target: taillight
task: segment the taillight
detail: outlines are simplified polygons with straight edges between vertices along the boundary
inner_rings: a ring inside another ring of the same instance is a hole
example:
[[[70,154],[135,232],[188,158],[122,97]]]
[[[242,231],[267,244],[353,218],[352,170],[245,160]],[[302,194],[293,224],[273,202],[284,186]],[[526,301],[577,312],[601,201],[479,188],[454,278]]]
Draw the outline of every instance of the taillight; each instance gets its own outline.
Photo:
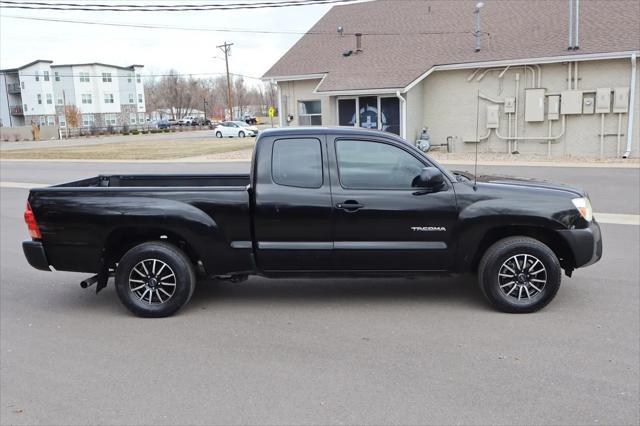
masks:
[[[41,234],[39,228],[32,210],[29,203],[27,201],[24,213],[24,220],[27,225],[30,236],[35,239],[41,239]]]

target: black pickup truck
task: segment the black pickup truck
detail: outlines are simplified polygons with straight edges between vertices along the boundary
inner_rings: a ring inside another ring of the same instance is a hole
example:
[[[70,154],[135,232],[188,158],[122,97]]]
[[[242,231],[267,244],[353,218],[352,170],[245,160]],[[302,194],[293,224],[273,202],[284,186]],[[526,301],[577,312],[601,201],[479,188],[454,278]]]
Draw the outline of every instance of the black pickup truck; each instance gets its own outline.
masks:
[[[176,175],[105,175],[31,191],[24,216],[32,239],[22,243],[29,264],[38,269],[86,272],[97,274],[82,283],[84,287],[95,283],[98,290],[105,286],[109,277],[114,274],[117,294],[126,307],[140,316],[157,317],[173,314],[190,300],[198,276],[241,281],[254,274],[270,277],[313,276],[415,276],[427,274],[476,273],[483,293],[497,310],[516,313],[537,311],[551,301],[559,289],[562,268],[569,277],[574,269],[596,263],[602,255],[601,234],[586,193],[580,189],[540,181],[449,172],[425,154],[392,134],[353,128],[310,128],[269,129],[260,134],[254,151],[250,174]]]

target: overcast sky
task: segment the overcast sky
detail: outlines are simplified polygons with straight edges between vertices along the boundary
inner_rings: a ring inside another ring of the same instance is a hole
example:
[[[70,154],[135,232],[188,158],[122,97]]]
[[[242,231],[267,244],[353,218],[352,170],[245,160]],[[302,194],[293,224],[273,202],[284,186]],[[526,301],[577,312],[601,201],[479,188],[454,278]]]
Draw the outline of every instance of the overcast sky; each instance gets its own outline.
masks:
[[[0,69],[17,67],[37,59],[49,59],[59,64],[68,63],[101,62],[118,65],[144,64],[146,74],[160,74],[172,68],[186,74],[225,72],[223,53],[215,47],[227,41],[234,43],[230,60],[230,72],[259,77],[302,36],[298,35],[229,33],[160,29],[128,28],[55,22],[36,21],[8,18],[15,16],[158,25],[189,27],[306,31],[330,9],[331,5],[311,5],[313,6],[236,11],[165,12],[120,12],[36,11],[0,8]],[[150,0],[145,2],[162,4],[162,0]],[[190,3],[205,3],[194,0]]]

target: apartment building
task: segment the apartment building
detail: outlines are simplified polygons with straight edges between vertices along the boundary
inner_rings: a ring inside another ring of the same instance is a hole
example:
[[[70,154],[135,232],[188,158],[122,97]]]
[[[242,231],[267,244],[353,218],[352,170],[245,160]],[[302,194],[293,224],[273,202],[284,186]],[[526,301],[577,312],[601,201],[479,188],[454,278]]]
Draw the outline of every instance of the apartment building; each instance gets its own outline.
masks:
[[[56,125],[66,128],[65,106],[75,105],[81,116],[79,126],[86,128],[117,128],[125,125],[132,126],[146,123],[144,90],[141,74],[142,65],[133,65],[124,67],[99,63],[66,64],[56,65],[50,60],[37,60],[17,68],[0,70],[0,122],[2,126],[20,126],[29,125],[33,122],[43,125]]]

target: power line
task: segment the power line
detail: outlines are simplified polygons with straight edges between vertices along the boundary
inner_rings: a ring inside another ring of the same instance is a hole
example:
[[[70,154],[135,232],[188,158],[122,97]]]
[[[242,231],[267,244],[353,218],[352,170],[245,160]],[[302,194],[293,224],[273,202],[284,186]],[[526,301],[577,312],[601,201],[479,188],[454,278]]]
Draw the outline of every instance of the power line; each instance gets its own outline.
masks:
[[[238,33],[263,34],[292,35],[337,35],[336,31],[312,31],[282,30],[258,30],[235,28],[219,28],[187,27],[139,23],[133,24],[102,21],[95,21],[55,18],[47,18],[12,15],[0,15],[1,18],[6,18],[26,20],[93,25],[106,26],[169,30],[215,32]],[[471,34],[473,31],[420,31],[418,32],[358,32],[364,36],[395,36],[418,35],[437,35],[460,34]],[[355,35],[355,33],[349,33],[346,32],[342,35]]]
[[[179,73],[157,74],[140,74],[141,78],[170,77],[184,77],[207,76],[225,76],[226,72],[220,72],[214,73],[208,72],[210,73]],[[98,78],[103,78],[103,75],[67,74],[60,74],[56,75],[54,74],[49,76],[49,78],[77,78],[81,77]],[[261,80],[261,78],[237,73],[229,73],[229,75],[236,77],[240,77],[248,79]],[[44,78],[44,74],[31,74],[21,73],[20,76],[31,77],[36,77]],[[111,75],[110,78],[133,78],[129,75]],[[5,73],[7,70],[0,70],[0,73]]]
[[[0,1],[0,7],[10,9],[43,10],[72,11],[83,11],[98,12],[103,11],[134,12],[152,12],[167,11],[171,12],[198,11],[215,11],[294,7],[327,4],[348,3],[352,3],[359,0],[286,0],[286,2],[234,3],[236,4],[211,4],[189,5],[145,5],[123,4],[112,5],[108,4],[53,3],[37,2],[25,2],[9,0]]]

